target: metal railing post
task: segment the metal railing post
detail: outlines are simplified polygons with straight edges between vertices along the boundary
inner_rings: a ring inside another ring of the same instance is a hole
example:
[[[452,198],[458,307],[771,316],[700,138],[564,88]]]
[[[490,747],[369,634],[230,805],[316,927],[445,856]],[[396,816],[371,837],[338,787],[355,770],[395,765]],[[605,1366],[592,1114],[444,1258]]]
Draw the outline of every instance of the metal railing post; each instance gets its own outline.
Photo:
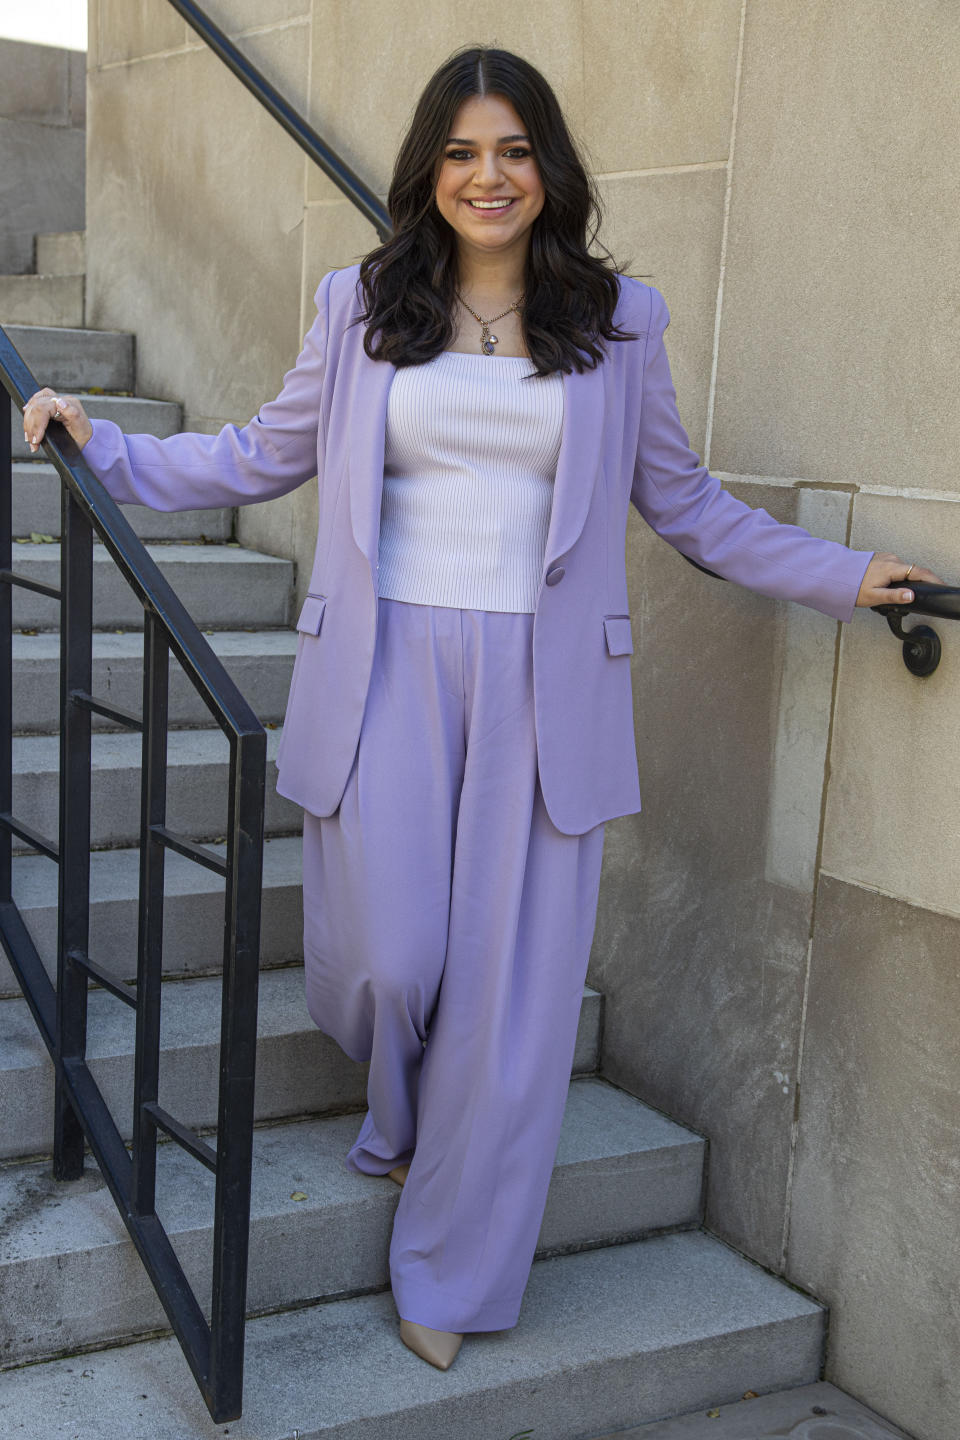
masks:
[[[0,813],[12,813],[12,620],[13,586],[0,582]],[[4,391],[0,390],[0,570],[10,571],[12,567],[12,405]],[[0,902],[9,902],[12,897],[12,833],[4,826],[0,826]]]
[[[81,1123],[67,1095],[63,1063],[85,1059],[88,985],[86,973],[73,962],[75,957],[86,960],[89,940],[89,875],[91,774],[91,713],[74,699],[75,693],[89,694],[92,678],[92,527],[66,486],[61,490],[61,583],[59,867],[54,1143],[53,1170],[57,1180],[78,1178],[84,1169],[84,1137]]]
[[[137,1215],[154,1214],[155,1206],[157,1127],[147,1107],[158,1101],[159,1074],[165,848],[154,827],[164,827],[166,815],[169,650],[166,639],[154,613],[146,608],[144,616],[140,855],[137,1006],[133,1125],[133,1169],[132,1204]]]

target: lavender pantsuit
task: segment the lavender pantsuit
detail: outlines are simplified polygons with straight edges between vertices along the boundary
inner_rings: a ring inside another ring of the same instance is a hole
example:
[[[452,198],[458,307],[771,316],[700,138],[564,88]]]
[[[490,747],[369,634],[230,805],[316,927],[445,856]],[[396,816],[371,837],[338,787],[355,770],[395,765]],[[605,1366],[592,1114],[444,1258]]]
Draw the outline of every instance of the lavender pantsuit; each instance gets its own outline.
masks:
[[[674,547],[733,582],[849,621],[871,554],[818,538],[735,499],[699,461],[680,422],[664,338],[670,314],[659,290],[622,276],[615,318],[635,339],[610,345],[600,365],[564,375],[563,431],[535,613],[462,612],[380,598],[377,572],[387,398],[395,367],[364,352],[357,264],[325,275],[315,294],[316,313],[280,394],[244,426],[225,425],[217,435],[126,436],[109,420],[96,420],[83,456],[114,498],[168,510],[257,503],[318,477],[318,531],[280,749],[278,791],[304,807],[307,986],[313,1018],[354,1056],[371,1060],[369,1112],[347,1163],[380,1174],[415,1153],[396,1215],[390,1268],[401,1315],[444,1330],[504,1328],[515,1322],[539,1228],[563,1109],[593,923],[605,820],[641,809],[631,683],[631,634],[624,543],[630,505]]]
[[[359,744],[340,807],[332,817],[304,816],[304,927],[307,1000],[313,1020],[355,1060],[370,1060],[367,1115],[345,1162],[354,1171],[382,1175],[401,1162],[412,1162],[395,1217],[390,1254],[391,1285],[400,1316],[435,1328],[460,1332],[508,1328],[516,1323],[539,1232],[564,1110],[597,903],[604,825],[574,837],[558,832],[546,813],[538,781],[532,681],[532,614],[464,610],[381,599],[371,683]]]

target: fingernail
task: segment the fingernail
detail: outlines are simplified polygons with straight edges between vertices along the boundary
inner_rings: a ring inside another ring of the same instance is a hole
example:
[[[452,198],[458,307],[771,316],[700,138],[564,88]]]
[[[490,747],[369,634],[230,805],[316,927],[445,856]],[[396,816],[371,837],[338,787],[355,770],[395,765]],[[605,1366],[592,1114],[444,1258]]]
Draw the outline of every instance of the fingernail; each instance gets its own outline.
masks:
[[[904,603],[909,603],[914,599],[912,591],[903,591],[903,599]]]

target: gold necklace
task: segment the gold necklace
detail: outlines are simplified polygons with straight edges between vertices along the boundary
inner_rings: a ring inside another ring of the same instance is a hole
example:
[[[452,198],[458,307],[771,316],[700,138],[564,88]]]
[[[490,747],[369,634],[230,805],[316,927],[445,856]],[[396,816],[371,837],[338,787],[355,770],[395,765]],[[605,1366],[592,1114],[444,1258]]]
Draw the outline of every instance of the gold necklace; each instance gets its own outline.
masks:
[[[499,343],[499,337],[490,331],[490,325],[514,311],[519,315],[525,292],[522,292],[515,302],[499,315],[485,319],[474,311],[463,298],[459,291],[456,291],[457,296],[471,314],[481,325],[480,349],[487,356],[494,354],[494,346]]]

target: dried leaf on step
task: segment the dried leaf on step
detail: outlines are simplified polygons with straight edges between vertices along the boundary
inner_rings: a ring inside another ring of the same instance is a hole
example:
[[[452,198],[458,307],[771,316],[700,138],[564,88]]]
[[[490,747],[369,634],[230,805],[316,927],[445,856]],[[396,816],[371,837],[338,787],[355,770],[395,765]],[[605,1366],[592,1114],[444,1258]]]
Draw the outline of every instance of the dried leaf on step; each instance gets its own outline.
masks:
[[[30,532],[30,542],[35,544],[44,543],[54,543],[54,538],[52,535],[39,532]]]
[[[306,1193],[307,1192],[299,1191],[293,1191],[290,1197],[293,1201],[300,1202],[305,1201],[308,1197]]]

